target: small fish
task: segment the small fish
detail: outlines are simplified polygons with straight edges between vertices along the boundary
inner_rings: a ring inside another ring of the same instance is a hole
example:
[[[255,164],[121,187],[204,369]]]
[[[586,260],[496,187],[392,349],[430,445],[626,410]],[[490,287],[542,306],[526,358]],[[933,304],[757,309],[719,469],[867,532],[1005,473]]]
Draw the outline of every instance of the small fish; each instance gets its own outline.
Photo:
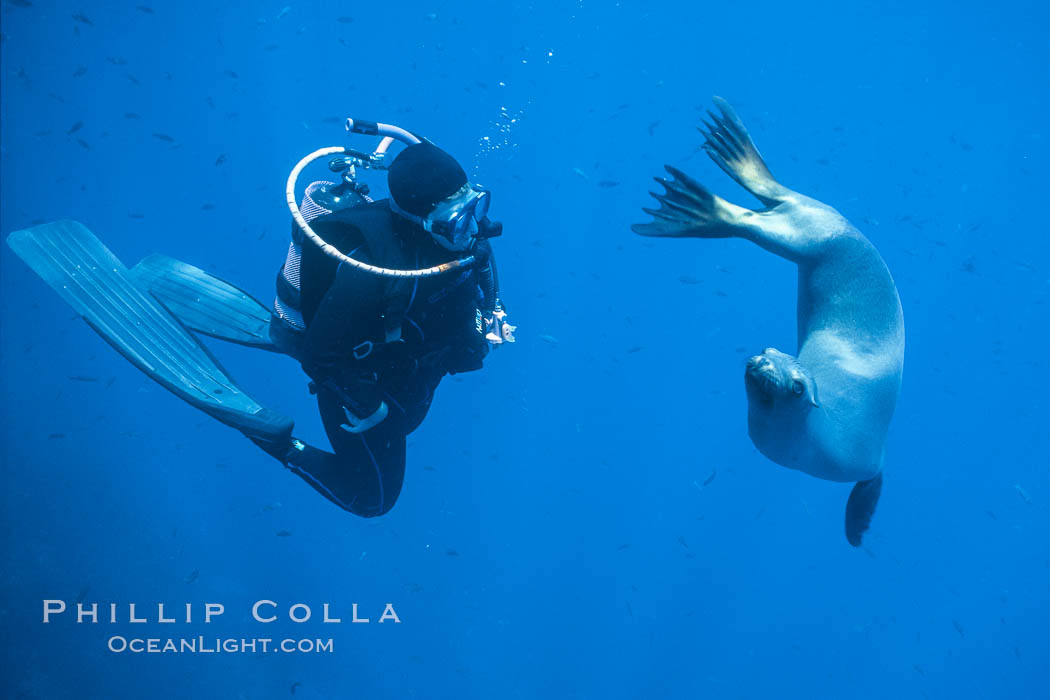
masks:
[[[347,16],[341,16],[336,20],[340,23],[345,24],[349,24],[354,22],[354,18]]]
[[[265,46],[264,46],[263,50],[266,51],[274,51],[280,48],[278,44],[269,44]]]
[[[590,180],[589,176],[581,169],[577,167],[573,167],[573,172],[585,180]]]
[[[541,340],[551,345],[558,345],[559,343],[558,339],[551,335],[541,334],[537,337]]]
[[[131,82],[136,85],[141,85],[140,81],[134,76],[130,74],[126,74],[126,78]]]
[[[72,375],[67,378],[74,381],[85,382],[98,382],[98,376],[86,375]]]
[[[77,22],[90,26],[94,26],[92,21],[85,15],[81,13],[77,13],[72,15],[72,19]]]
[[[285,6],[279,13],[275,19],[280,19],[284,17],[290,13],[292,8],[289,6]],[[294,685],[293,687],[293,695],[294,693]]]
[[[80,138],[79,138],[77,139],[76,139],[78,144],[86,150],[90,150],[90,144],[87,143],[84,139]]]
[[[628,549],[631,545],[628,543],[623,543],[618,547],[617,551],[622,551]]]
[[[711,484],[715,479],[717,475],[717,470],[713,470],[711,474],[703,481],[702,485],[705,487]]]
[[[170,143],[174,143],[175,139],[169,135],[164,133],[154,132],[153,135],[156,139],[166,142]]]
[[[139,120],[142,118],[139,114],[132,112],[127,112],[123,115],[125,119],[134,120]]]
[[[686,540],[685,539],[683,534],[678,537],[678,541],[684,548],[688,549],[689,547]]]
[[[52,433],[48,435],[48,439],[54,440],[55,439],[60,439],[65,438],[66,435],[63,433]]]
[[[201,206],[202,211],[203,210],[208,211],[215,209],[215,205],[211,203],[206,203]]]
[[[71,126],[67,132],[67,135],[71,135],[75,133],[80,130],[83,126],[83,121],[77,121]]]
[[[644,346],[632,346],[626,350],[627,354],[634,354],[639,352],[645,349]]]
[[[144,214],[132,212],[128,212],[128,217],[132,219],[143,219],[145,218]]]
[[[291,695],[295,695],[296,691],[296,689],[302,685],[302,683],[300,682],[296,682],[291,685],[290,690]]]
[[[598,182],[599,187],[604,188],[611,188],[616,187],[620,185],[619,181],[610,180],[606,179],[607,180],[602,180]]]
[[[9,4],[13,6],[18,7],[27,8],[32,6],[32,3],[28,0],[9,0]]]
[[[111,64],[118,66],[123,66],[127,64],[127,60],[122,57],[116,57],[108,56],[107,59]]]
[[[234,71],[230,69],[226,69],[224,72],[225,75],[233,79],[238,79],[238,74]]]
[[[135,7],[141,12],[152,15],[155,14],[154,9],[148,6],[143,5],[139,5]]]
[[[282,530],[275,533],[279,537],[288,537],[292,535],[291,531],[286,530]]]
[[[80,65],[75,71],[72,75],[72,77],[80,77],[86,74],[88,71],[87,67]]]
[[[919,665],[917,664],[913,664],[914,669],[921,675],[925,676],[926,674],[925,670]]]
[[[227,161],[227,154],[221,154],[216,158],[215,162],[215,166],[220,166]]]
[[[965,637],[964,629],[960,623],[956,619],[952,619],[952,623],[955,629],[961,637]]]
[[[1014,488],[1020,496],[1026,503],[1031,504],[1032,500],[1027,493],[1019,484],[1015,484]]]
[[[653,136],[656,129],[660,124],[660,121],[655,121],[650,123],[647,129],[649,136]]]
[[[701,283],[701,280],[694,276],[690,275],[682,275],[679,277],[679,281],[684,284],[695,285]]]
[[[184,582],[188,584],[194,583],[199,577],[199,570],[195,569],[190,574],[185,577]]]

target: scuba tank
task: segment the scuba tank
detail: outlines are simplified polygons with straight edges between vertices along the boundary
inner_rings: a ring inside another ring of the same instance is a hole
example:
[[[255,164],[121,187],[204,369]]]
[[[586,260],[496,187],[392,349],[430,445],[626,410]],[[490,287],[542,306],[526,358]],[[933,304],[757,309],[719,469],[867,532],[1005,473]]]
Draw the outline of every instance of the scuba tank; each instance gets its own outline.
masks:
[[[352,207],[372,200],[368,197],[369,185],[356,181],[356,169],[351,159],[346,157],[332,159],[328,165],[331,171],[341,173],[341,182],[337,183],[323,181],[312,183],[308,188],[309,192],[308,197],[317,206],[329,212],[333,212]],[[316,217],[307,217],[304,211],[304,216],[308,220]]]

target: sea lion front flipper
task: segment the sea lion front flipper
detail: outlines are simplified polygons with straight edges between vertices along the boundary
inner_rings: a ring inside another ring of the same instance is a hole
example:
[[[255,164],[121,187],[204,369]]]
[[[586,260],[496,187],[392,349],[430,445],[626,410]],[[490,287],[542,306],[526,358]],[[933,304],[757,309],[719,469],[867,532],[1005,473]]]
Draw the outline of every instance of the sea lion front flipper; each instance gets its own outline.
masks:
[[[654,178],[665,190],[664,194],[650,193],[660,204],[660,209],[643,208],[643,211],[654,217],[654,221],[642,224],[634,224],[630,227],[634,233],[645,236],[677,237],[722,238],[742,235],[739,222],[747,211],[713,194],[690,176],[670,165],[664,167],[672,176],[671,180],[658,177]]]
[[[728,102],[715,95],[713,100],[722,115],[707,111],[713,123],[704,122],[706,129],[698,129],[705,137],[703,148],[715,163],[741,185],[767,206],[774,206],[785,198],[789,191],[774,179],[743,123]]]
[[[876,508],[881,492],[883,478],[881,472],[870,480],[856,482],[847,501],[845,517],[845,529],[847,539],[852,546],[860,547],[863,534],[867,531]]]

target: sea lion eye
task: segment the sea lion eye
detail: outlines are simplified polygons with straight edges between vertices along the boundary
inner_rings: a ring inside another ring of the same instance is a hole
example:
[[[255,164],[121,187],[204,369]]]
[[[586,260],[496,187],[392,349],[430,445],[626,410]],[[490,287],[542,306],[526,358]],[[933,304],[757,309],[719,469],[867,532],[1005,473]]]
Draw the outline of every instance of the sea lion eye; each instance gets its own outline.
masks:
[[[804,391],[804,384],[798,380],[794,380],[792,384],[792,390],[794,394],[798,395],[802,395]]]

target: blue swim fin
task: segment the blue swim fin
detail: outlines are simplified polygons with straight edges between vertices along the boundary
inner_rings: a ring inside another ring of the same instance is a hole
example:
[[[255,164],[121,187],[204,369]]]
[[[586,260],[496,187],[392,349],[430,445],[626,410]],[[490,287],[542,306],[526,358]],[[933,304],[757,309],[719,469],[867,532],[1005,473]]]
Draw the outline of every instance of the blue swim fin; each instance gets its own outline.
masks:
[[[148,293],[142,290],[131,273],[102,242],[80,223],[66,220],[45,224],[11,233],[7,238],[8,246],[81,315],[90,326],[129,361],[168,390],[209,415],[258,441],[283,444],[290,441],[293,423],[291,419],[261,405],[237,387],[216,360],[176,318]]]
[[[272,315],[269,309],[241,289],[194,266],[164,255],[154,254],[142,260],[129,271],[141,288],[151,293],[173,315],[191,330],[222,340],[271,351],[279,352],[270,340],[269,327]]]

